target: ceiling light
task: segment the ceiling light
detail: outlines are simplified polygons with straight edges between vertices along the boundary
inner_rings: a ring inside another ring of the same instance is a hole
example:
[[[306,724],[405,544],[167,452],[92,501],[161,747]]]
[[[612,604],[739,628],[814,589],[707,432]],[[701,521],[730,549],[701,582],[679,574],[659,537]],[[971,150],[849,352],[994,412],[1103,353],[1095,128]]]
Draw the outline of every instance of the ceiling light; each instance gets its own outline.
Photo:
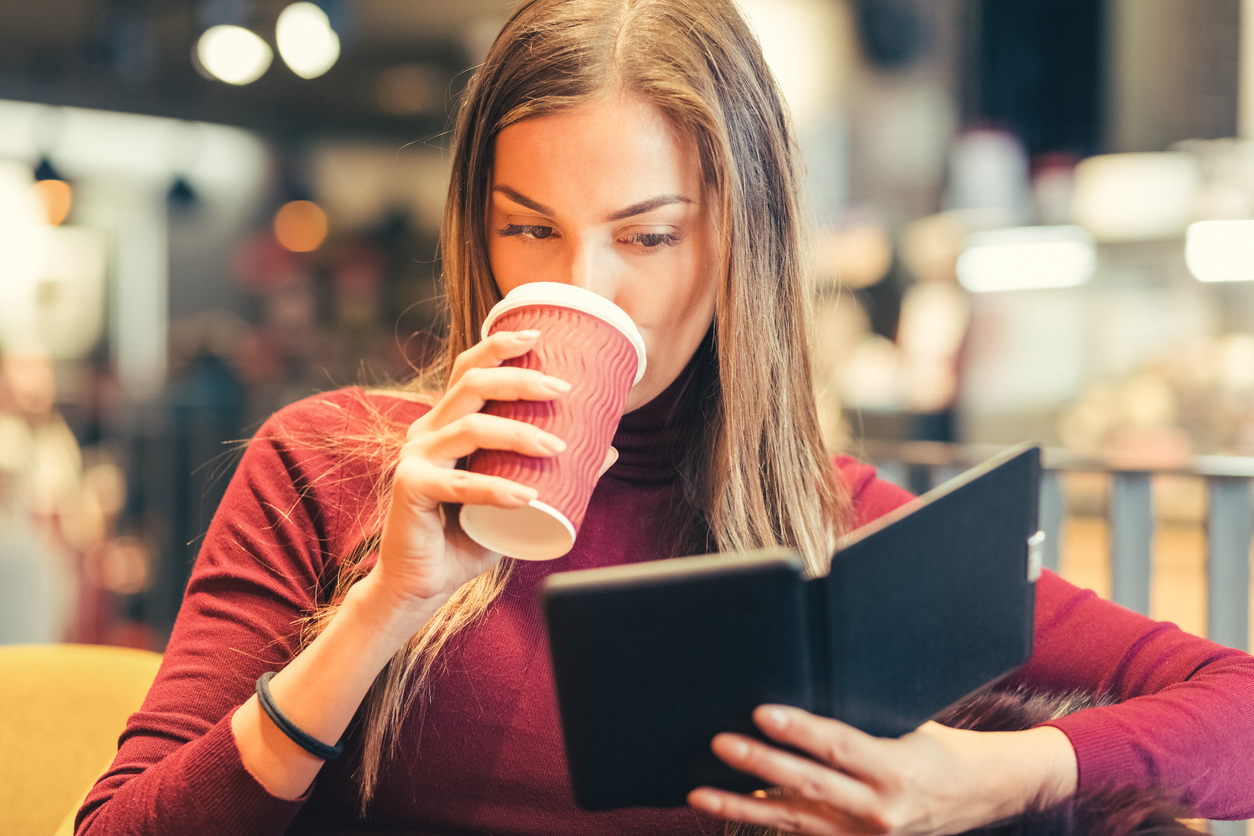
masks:
[[[971,292],[982,292],[1070,287],[1085,284],[1096,270],[1096,257],[1093,239],[1085,230],[1074,226],[1026,227],[986,231],[969,236],[956,266],[959,282]]]
[[[309,252],[318,248],[326,238],[328,230],[327,218],[322,209],[311,201],[297,200],[285,204],[276,215],[274,223],[275,237],[284,248],[293,252]]]
[[[48,225],[57,226],[64,222],[69,213],[72,197],[72,188],[46,156],[41,158],[34,171],[34,181],[33,189],[44,211]]]
[[[334,65],[340,54],[339,38],[331,27],[329,19],[324,11],[311,2],[300,2],[287,6],[279,16],[276,28],[276,38],[280,55],[293,72],[305,79],[311,79],[322,75]]]
[[[36,180],[33,187],[45,212],[47,225],[57,226],[63,223],[68,215],[72,200],[72,189],[67,182],[57,179]]]
[[[1190,271],[1200,282],[1254,281],[1254,220],[1209,220],[1194,223],[1188,226],[1185,253],[1186,263]]]
[[[197,44],[197,57],[204,68],[219,80],[236,85],[246,85],[260,78],[268,68],[272,59],[272,51],[266,42],[249,30],[238,26],[219,25],[206,30],[201,36]]]

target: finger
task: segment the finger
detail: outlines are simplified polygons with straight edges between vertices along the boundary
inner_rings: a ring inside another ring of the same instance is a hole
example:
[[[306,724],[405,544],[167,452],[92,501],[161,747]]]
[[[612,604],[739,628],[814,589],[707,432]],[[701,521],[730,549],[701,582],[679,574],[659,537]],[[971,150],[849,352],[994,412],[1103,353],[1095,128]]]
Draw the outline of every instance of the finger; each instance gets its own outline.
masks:
[[[771,739],[809,753],[822,762],[857,777],[876,778],[881,776],[882,766],[889,757],[884,745],[887,741],[877,738],[835,719],[818,716],[795,707],[778,705],[763,705],[754,710],[753,719],[762,731]]]
[[[800,798],[778,799],[766,797],[749,797],[709,787],[701,787],[692,791],[687,798],[690,805],[705,812],[728,819],[811,836],[847,836],[851,834],[884,834],[888,829],[875,823],[859,821],[832,807]]]
[[[567,446],[562,439],[532,424],[504,417],[473,412],[456,420],[437,431],[418,436],[403,448],[402,455],[419,454],[432,461],[451,463],[480,449],[505,450],[535,457],[549,457],[563,452]]]
[[[540,335],[539,330],[525,330],[521,331],[497,331],[472,346],[456,358],[450,371],[449,387],[455,384],[470,368],[499,366],[505,360],[524,355],[534,347]]]
[[[770,784],[791,790],[803,798],[832,805],[857,817],[873,816],[878,807],[878,799],[874,790],[860,781],[828,766],[773,747],[754,739],[734,734],[719,734],[713,740],[711,746],[715,754],[735,769],[758,776]]]
[[[443,503],[492,505],[509,508],[524,505],[539,496],[535,489],[504,478],[438,466],[420,457],[414,456],[402,460],[397,466],[393,482],[393,509],[399,502],[416,511],[434,511]]]
[[[549,401],[571,391],[570,383],[536,370],[512,367],[470,368],[444,395],[426,416],[428,427],[437,428],[464,415],[480,411],[488,400],[514,401],[519,400]]]
[[[604,461],[597,475],[598,479],[608,471],[615,463],[618,459],[619,455],[618,451],[611,445],[607,451]]]

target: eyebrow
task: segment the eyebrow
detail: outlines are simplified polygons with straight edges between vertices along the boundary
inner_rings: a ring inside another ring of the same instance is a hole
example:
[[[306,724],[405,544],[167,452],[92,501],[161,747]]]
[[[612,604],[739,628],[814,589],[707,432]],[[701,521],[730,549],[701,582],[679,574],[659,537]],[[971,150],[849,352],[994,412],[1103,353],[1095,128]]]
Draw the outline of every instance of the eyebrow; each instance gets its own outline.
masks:
[[[664,206],[676,204],[691,204],[695,201],[681,195],[670,194],[656,196],[611,213],[608,217],[607,221],[618,221],[655,210]],[[509,186],[501,185],[495,185],[492,191],[501,193],[514,202],[540,214],[551,216],[556,214],[553,209],[529,198]]]
[[[678,195],[661,195],[638,203],[613,213],[606,220],[616,221],[643,214],[661,207],[680,203],[687,204],[693,203],[691,199]]]
[[[503,194],[511,200],[519,204],[540,214],[552,216],[556,213],[550,208],[531,199],[525,196],[511,187],[502,185],[494,185],[493,192]]]

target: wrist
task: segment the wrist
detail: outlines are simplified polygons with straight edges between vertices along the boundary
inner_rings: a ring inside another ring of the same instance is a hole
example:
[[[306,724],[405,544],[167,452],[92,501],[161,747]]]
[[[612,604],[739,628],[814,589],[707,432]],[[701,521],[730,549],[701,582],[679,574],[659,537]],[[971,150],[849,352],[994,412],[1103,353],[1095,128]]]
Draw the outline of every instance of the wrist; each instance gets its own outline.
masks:
[[[398,648],[423,626],[450,596],[442,594],[428,598],[399,595],[379,576],[377,567],[350,588],[343,601],[342,608],[350,611],[353,616],[369,623],[378,634],[390,636]]]
[[[270,699],[285,718],[305,735],[328,745],[340,739],[372,684],[389,660],[424,623],[441,602],[428,601],[423,605],[402,606],[378,579],[367,576],[350,588],[337,612],[317,637],[274,676],[270,684]],[[267,791],[281,798],[294,799],[304,793],[324,762],[283,731],[272,716],[264,709],[258,696],[251,696],[232,717],[231,726],[245,768]]]
[[[1058,803],[1074,795],[1078,784],[1078,762],[1074,748],[1066,734],[1061,730],[1052,726],[1040,726],[1022,733],[1026,735],[1033,735],[1038,742],[1037,746],[1042,753],[1049,753],[1044,758],[1040,802],[1047,805]]]
[[[1065,800],[1074,794],[1077,786],[1078,768],[1074,750],[1069,740],[1061,730],[1046,725],[1023,731],[979,733],[990,746],[990,759],[983,768],[993,781],[1001,786],[992,787],[991,798],[1003,799],[995,813],[995,820],[1018,815],[1034,805],[1047,807]]]
[[[930,722],[920,729],[948,751],[945,782],[951,791],[943,795],[942,812],[937,811],[938,820],[947,822],[945,832],[963,832],[1010,819],[1037,805],[1046,807],[1065,800],[1075,792],[1077,771],[1075,754],[1068,738],[1059,730],[1052,727],[1040,727],[1024,731],[991,732],[956,729]]]

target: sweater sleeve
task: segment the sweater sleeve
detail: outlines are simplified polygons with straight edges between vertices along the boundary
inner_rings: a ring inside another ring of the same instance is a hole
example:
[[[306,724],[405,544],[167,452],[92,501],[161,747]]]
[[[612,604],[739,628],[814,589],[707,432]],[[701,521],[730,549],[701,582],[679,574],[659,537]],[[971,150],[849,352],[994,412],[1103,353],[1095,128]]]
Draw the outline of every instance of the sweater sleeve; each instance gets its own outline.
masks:
[[[1057,692],[1077,690],[1113,696],[1117,705],[1086,709],[1048,723],[1065,732],[1077,753],[1080,787],[1125,784],[1166,787],[1178,793],[1199,815],[1215,819],[1254,818],[1254,656],[1189,634],[1170,623],[1155,621],[1078,588],[1047,571],[1038,582],[1034,654],[1014,678],[1024,684]]]
[[[1049,723],[1065,732],[1076,751],[1080,789],[1113,785],[1158,786],[1180,793],[1199,815],[1219,819],[1254,818],[1254,656],[1187,633],[1172,624],[1152,620],[1074,586],[1047,570],[1037,583],[1033,655],[1027,664],[1002,683],[1002,687],[1025,686],[1054,693],[1081,691],[1112,696],[1118,704],[1083,710]],[[843,456],[835,460],[836,472],[851,493],[857,524],[864,524],[911,500],[909,492],[875,477],[873,468]]]
[[[337,564],[330,556],[352,546],[338,516],[352,512],[349,497],[370,495],[368,473],[347,473],[327,439],[345,428],[363,398],[346,392],[304,401],[275,415],[248,446],[208,530],[194,568],[158,675],[139,712],[130,717],[113,763],[90,792],[76,819],[78,836],[220,833],[261,836],[282,833],[303,803],[270,795],[243,766],[229,723],[233,713],[251,694],[261,672],[281,669],[298,651],[297,621],[317,604],[316,591],[333,582]]]

